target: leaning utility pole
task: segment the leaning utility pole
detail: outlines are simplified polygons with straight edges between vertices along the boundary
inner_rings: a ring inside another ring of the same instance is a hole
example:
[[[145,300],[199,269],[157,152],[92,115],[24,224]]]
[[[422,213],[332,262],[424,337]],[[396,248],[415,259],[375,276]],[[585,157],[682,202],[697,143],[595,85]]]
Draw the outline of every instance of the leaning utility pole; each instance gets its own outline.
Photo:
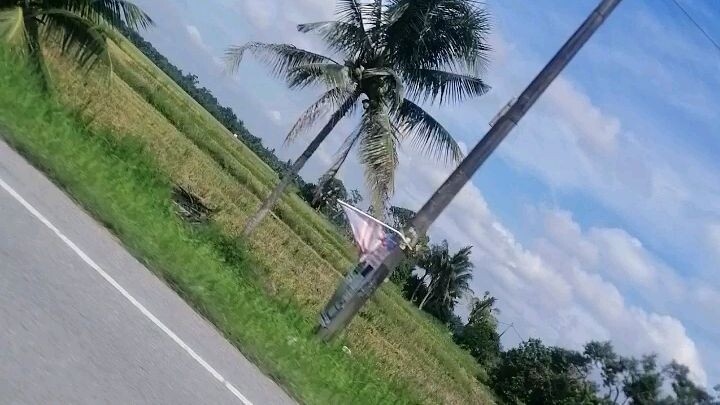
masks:
[[[599,4],[509,108],[493,125],[481,140],[419,211],[412,221],[407,233],[411,240],[410,247],[416,243],[419,236],[425,234],[430,226],[519,121],[593,34],[599,28],[621,0],[602,0]],[[403,258],[402,242],[397,235],[389,235],[388,238],[394,238],[391,248],[386,251],[385,258],[378,268],[368,274],[365,285],[336,312],[331,319],[323,319],[317,332],[320,337],[327,340],[346,327],[352,319],[378,287],[390,274]],[[361,262],[358,267],[367,266]]]

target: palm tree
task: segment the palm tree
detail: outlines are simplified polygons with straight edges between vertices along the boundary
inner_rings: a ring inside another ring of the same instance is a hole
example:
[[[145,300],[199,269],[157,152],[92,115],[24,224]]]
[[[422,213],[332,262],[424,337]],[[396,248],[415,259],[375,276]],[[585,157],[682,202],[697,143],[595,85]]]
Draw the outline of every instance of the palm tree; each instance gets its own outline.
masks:
[[[227,52],[228,63],[232,70],[237,70],[244,54],[249,52],[268,64],[274,74],[285,79],[291,89],[301,89],[311,85],[320,85],[325,91],[300,117],[285,138],[288,143],[308,130],[322,117],[330,113],[330,118],[245,227],[243,235],[249,235],[280,197],[288,184],[342,118],[353,114],[361,103],[363,111],[358,127],[346,139],[325,179],[335,175],[353,148],[357,146],[369,190],[373,192],[373,206],[382,208],[394,189],[394,175],[398,162],[397,148],[399,143],[408,141],[433,158],[456,162],[462,158],[462,152],[450,133],[418,104],[424,102],[457,102],[486,93],[489,88],[479,76],[485,64],[489,49],[486,39],[489,29],[488,15],[473,0],[338,0],[336,20],[298,25],[298,30],[303,33],[313,32],[320,35],[328,49],[340,57],[340,61],[286,44],[251,43],[229,48]]]
[[[489,291],[485,291],[482,298],[473,297],[469,305],[470,313],[468,323],[480,323],[494,318],[501,311],[495,306],[497,303],[497,298],[491,295]]]
[[[421,266],[429,271],[432,276],[432,280],[429,285],[427,293],[419,305],[420,310],[432,299],[438,308],[452,310],[458,299],[473,293],[470,284],[472,277],[473,264],[470,260],[471,246],[466,246],[453,255],[449,253],[447,242],[445,241],[440,245],[433,246],[429,254],[422,261]]]
[[[418,277],[418,281],[409,300],[414,303],[417,294],[424,285],[426,288],[426,295],[430,292],[431,285],[425,285],[427,279],[433,280],[435,270],[446,267],[446,263],[449,257],[448,252],[449,250],[447,240],[444,240],[440,245],[433,245],[426,249],[422,254],[418,256],[418,261],[417,265],[423,272],[422,277]]]
[[[82,67],[91,67],[98,59],[103,59],[112,67],[107,48],[108,29],[126,25],[132,29],[145,28],[153,23],[150,17],[128,0],[0,0],[0,39],[21,52],[29,55],[35,66],[40,72],[45,80],[44,85],[48,85],[47,69],[42,54],[42,41],[48,37],[57,38],[59,47],[62,52],[69,55]]]

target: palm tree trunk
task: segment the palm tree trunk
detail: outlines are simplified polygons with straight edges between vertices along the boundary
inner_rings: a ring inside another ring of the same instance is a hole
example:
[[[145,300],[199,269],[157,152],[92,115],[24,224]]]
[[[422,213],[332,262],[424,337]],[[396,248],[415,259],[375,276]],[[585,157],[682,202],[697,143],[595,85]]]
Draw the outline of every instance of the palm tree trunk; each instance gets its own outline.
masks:
[[[419,305],[419,309],[422,310],[422,309],[427,302],[430,297],[432,293],[432,290],[429,289],[425,296]]]
[[[426,278],[428,274],[428,273],[426,270],[423,276],[418,283],[415,288],[410,298],[410,303],[414,302],[415,298],[416,295],[419,290],[420,286],[423,285],[424,281]]]
[[[299,157],[293,164],[288,172],[284,175],[279,183],[263,203],[259,210],[252,216],[243,229],[242,236],[247,237],[251,235],[254,230],[281,197],[284,191],[290,183],[295,175],[301,170],[307,161],[313,154],[334,128],[347,111],[341,108],[332,115],[330,119]]]
[[[422,310],[422,309],[432,294],[436,284],[435,282],[430,282],[432,283],[428,286],[428,290],[425,296],[419,305],[419,309]]]

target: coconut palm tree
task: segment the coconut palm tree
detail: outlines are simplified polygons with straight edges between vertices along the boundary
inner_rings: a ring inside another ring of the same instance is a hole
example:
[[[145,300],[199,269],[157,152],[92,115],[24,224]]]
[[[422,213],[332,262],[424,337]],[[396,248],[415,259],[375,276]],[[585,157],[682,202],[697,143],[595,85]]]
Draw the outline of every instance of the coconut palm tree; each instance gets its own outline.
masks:
[[[129,0],[0,0],[0,39],[14,48],[30,56],[34,64],[42,74],[47,87],[47,71],[42,52],[43,39],[47,37],[57,38],[60,51],[69,55],[82,67],[89,67],[99,59],[103,59],[112,67],[107,49],[107,36],[109,28],[125,25],[133,29],[144,28],[152,24],[151,18]]]
[[[420,310],[432,299],[437,308],[449,311],[453,309],[458,299],[473,293],[470,284],[472,277],[473,264],[470,260],[471,246],[467,246],[450,256],[446,240],[441,245],[433,246],[428,255],[421,260],[420,266],[428,270],[432,278],[425,296],[419,305]]]
[[[394,189],[394,175],[398,162],[398,144],[408,141],[434,159],[457,162],[462,158],[461,150],[449,132],[418,104],[425,102],[442,104],[461,101],[487,93],[489,88],[479,76],[485,64],[489,49],[486,38],[489,31],[488,16],[475,0],[338,0],[336,20],[298,25],[300,33],[318,33],[333,56],[327,56],[283,44],[251,43],[229,48],[227,52],[228,63],[233,71],[237,69],[245,53],[249,52],[267,64],[275,75],[285,79],[291,89],[301,89],[311,85],[320,85],[325,91],[300,117],[286,137],[286,141],[292,141],[312,127],[322,117],[330,114],[330,118],[245,227],[244,235],[249,235],[280,197],[294,174],[300,170],[341,119],[352,114],[362,104],[362,114],[358,126],[346,139],[325,178],[334,176],[353,148],[357,147],[369,190],[373,192],[373,206],[382,208]]]
[[[436,245],[432,245],[425,250],[418,258],[417,267],[424,272],[421,277],[417,277],[418,281],[409,299],[410,301],[414,303],[417,295],[424,286],[426,295],[430,292],[431,285],[425,285],[428,280],[432,281],[435,274],[434,273],[436,269],[440,269],[446,267],[446,263],[449,258],[449,250],[447,241],[443,240],[442,244]]]

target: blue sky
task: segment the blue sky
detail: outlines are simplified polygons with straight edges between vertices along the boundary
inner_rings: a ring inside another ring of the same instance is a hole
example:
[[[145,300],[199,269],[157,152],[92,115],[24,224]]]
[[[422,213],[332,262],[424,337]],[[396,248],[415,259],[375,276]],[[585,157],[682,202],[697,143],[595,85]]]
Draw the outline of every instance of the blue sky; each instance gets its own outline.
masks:
[[[455,249],[471,243],[476,267],[475,292],[488,290],[500,299],[501,320],[514,323],[524,337],[537,336],[552,344],[578,348],[589,339],[611,339],[623,354],[658,352],[664,361],[674,358],[689,365],[699,383],[713,385],[720,382],[720,328],[714,311],[720,304],[720,189],[720,118],[720,54],[669,0],[626,0],[546,93],[431,230],[433,239],[447,238]],[[319,94],[313,90],[292,93],[249,60],[236,76],[225,74],[220,59],[226,46],[252,41],[287,42],[316,51],[323,51],[320,41],[294,31],[297,23],[327,19],[332,15],[334,0],[210,0],[202,2],[159,0],[137,0],[159,23],[145,36],[182,69],[192,72],[242,119],[251,131],[286,158],[295,157],[304,144],[282,146],[284,135],[300,112]],[[474,145],[488,128],[488,122],[510,98],[519,93],[595,5],[596,1],[553,1],[487,0],[494,26],[490,41],[494,50],[485,77],[493,89],[488,95],[461,105],[430,109],[464,145]],[[424,160],[413,149],[403,149],[394,202],[417,210],[451,170]],[[353,122],[345,122],[302,172],[309,181],[322,174]],[[679,0],[714,37],[720,39],[720,3]],[[362,190],[362,174],[355,159],[340,173],[345,182]],[[507,333],[505,345],[517,344],[518,337]]]

